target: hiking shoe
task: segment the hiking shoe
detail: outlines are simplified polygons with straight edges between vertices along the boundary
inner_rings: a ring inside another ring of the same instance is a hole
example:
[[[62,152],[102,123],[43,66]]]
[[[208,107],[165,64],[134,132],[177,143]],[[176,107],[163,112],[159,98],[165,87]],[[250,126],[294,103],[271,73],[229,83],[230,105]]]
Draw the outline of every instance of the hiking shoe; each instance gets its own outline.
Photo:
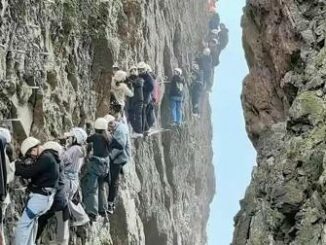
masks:
[[[113,203],[109,204],[108,205],[108,211],[107,212],[112,215],[114,213],[115,209],[115,204]]]
[[[88,214],[88,218],[89,217],[91,223],[94,222],[98,221],[97,220],[97,216],[93,214]]]
[[[77,220],[73,222],[72,221],[72,226],[82,226],[86,224],[90,221],[90,218],[88,216],[84,216],[86,217],[83,217],[83,219]]]
[[[145,136],[141,133],[134,133],[130,136],[133,138],[139,138]]]

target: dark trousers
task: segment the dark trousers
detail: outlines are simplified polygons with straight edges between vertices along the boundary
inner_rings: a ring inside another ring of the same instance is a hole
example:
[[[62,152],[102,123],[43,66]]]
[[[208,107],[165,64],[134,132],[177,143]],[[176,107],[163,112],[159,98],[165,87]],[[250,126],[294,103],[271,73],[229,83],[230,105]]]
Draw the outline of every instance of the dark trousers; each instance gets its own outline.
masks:
[[[192,89],[192,101],[193,109],[193,113],[199,114],[200,102],[201,97],[203,88],[203,85],[199,83],[194,83]]]
[[[111,165],[110,163],[111,181],[111,182],[109,186],[109,191],[108,202],[114,202],[117,195],[119,184],[119,175],[121,171],[123,164],[116,164],[112,163]]]
[[[137,133],[143,133],[143,102],[141,101],[137,101],[139,102],[136,102],[132,105],[130,105],[129,114],[130,122],[134,131]]]

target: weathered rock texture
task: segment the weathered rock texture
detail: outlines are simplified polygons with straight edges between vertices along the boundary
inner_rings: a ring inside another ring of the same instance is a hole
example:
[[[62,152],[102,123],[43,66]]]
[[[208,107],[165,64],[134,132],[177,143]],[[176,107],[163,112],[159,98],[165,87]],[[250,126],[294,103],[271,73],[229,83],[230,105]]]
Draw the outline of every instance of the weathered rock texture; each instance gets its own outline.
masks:
[[[325,93],[326,61],[325,33],[326,29],[326,1],[310,0],[312,1],[276,0],[267,1],[259,0],[248,0],[244,12],[243,23],[244,33],[243,40],[247,58],[250,69],[250,73],[245,80],[242,98],[248,133],[254,144],[258,154],[257,161],[258,165],[252,173],[252,181],[241,204],[241,210],[235,219],[234,245],[286,244],[307,245],[317,245],[326,244],[326,221],[325,217],[326,197],[325,193],[326,175],[325,139],[326,134],[325,119],[326,97]]]
[[[178,65],[187,71],[207,28],[206,0],[188,0],[184,1],[166,0],[143,1],[139,0],[48,0],[41,1],[28,0],[0,0],[0,119],[16,118],[21,121],[14,121],[15,139],[18,143],[28,134],[38,137],[44,141],[56,137],[74,125],[84,126],[99,116],[106,114],[108,110],[111,69],[114,62],[119,62],[124,68],[142,60],[149,62],[158,74],[170,76],[173,68]],[[134,142],[134,161],[126,167],[121,189],[117,211],[110,221],[110,226],[100,223],[87,229],[86,237],[89,244],[157,244],[206,244],[206,227],[209,211],[209,205],[215,190],[215,183],[212,164],[210,111],[207,98],[203,106],[204,110],[202,120],[191,120],[189,98],[187,95],[185,108],[186,124],[179,131],[157,136],[145,141],[139,140]],[[23,190],[16,195],[10,208],[7,223],[7,236],[12,237],[12,227],[17,217],[17,207],[22,204]],[[165,127],[168,123],[168,100],[163,99],[160,123]],[[81,244],[85,236],[82,231],[73,232],[72,244]],[[53,237],[53,232],[46,235]]]

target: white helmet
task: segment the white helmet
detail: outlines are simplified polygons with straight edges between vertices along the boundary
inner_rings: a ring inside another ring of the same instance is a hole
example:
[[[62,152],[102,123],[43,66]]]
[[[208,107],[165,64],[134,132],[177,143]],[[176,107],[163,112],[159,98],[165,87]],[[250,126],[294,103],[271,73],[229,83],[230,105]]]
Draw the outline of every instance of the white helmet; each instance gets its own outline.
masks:
[[[116,63],[114,63],[112,67],[114,69],[119,69],[119,65]]]
[[[113,121],[115,121],[115,117],[109,114],[108,113],[105,117],[104,115],[104,119],[107,120],[108,124],[109,123]]]
[[[176,73],[179,75],[182,75],[182,70],[179,68],[175,68],[174,71]]]
[[[29,137],[27,138],[22,142],[21,147],[21,153],[22,153],[24,157],[28,151],[33,148],[41,144],[41,142],[37,139],[33,137]]]
[[[148,64],[146,64],[147,68],[148,73],[149,72],[152,72],[152,69],[150,65]]]
[[[148,68],[146,63],[145,62],[142,62],[138,63],[137,68],[140,70],[142,70],[146,71],[147,69]]]
[[[64,149],[63,148],[58,142],[53,141],[50,141],[46,142],[43,146],[44,150],[52,150],[56,151],[59,155],[61,155]]]
[[[129,70],[129,74],[132,75],[136,75],[137,76],[138,75],[137,66],[131,66]]]
[[[114,80],[120,82],[125,81],[127,78],[127,73],[125,71],[119,70],[118,70],[113,77]]]
[[[97,119],[96,119],[95,123],[94,128],[98,130],[107,130],[108,128],[108,121],[104,118],[99,118]]]
[[[199,69],[199,65],[195,63],[195,64],[192,65],[192,69],[196,71],[200,70]]]
[[[203,51],[203,53],[205,56],[209,56],[211,54],[211,50],[209,48],[205,48]]]
[[[77,127],[75,128],[73,128],[70,132],[71,136],[75,137],[77,144],[81,144],[79,145],[85,144],[85,143],[87,139],[87,134],[84,129]]]
[[[7,144],[11,143],[12,139],[10,132],[7,128],[0,128],[0,136],[4,137],[6,139],[6,143],[9,143]]]
[[[217,35],[219,34],[219,30],[217,29],[212,29],[211,32],[212,34]]]

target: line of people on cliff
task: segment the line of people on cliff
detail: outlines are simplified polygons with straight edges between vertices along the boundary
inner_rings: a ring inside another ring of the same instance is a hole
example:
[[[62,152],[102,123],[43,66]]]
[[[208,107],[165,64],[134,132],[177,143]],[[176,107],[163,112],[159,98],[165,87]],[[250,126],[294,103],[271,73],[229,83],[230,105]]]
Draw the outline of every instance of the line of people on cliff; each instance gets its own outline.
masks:
[[[5,128],[0,128],[0,173],[1,223],[0,244],[6,244],[4,240],[3,223],[7,206],[10,202],[8,191],[8,184],[13,181],[15,175],[28,180],[27,192],[28,196],[23,212],[16,226],[15,235],[13,245],[33,245],[36,241],[40,242],[42,233],[50,218],[55,216],[57,221],[56,240],[53,244],[69,244],[70,220],[72,226],[81,226],[96,221],[99,215],[106,219],[114,212],[119,183],[119,176],[123,173],[122,168],[130,159],[130,150],[129,129],[124,120],[108,114],[102,118],[98,118],[94,124],[94,132],[88,136],[84,128],[74,128],[57,141],[49,141],[43,144],[37,139],[33,137],[26,138],[20,146],[20,156],[18,160],[13,159],[13,148],[11,144],[11,135],[9,130]]]

